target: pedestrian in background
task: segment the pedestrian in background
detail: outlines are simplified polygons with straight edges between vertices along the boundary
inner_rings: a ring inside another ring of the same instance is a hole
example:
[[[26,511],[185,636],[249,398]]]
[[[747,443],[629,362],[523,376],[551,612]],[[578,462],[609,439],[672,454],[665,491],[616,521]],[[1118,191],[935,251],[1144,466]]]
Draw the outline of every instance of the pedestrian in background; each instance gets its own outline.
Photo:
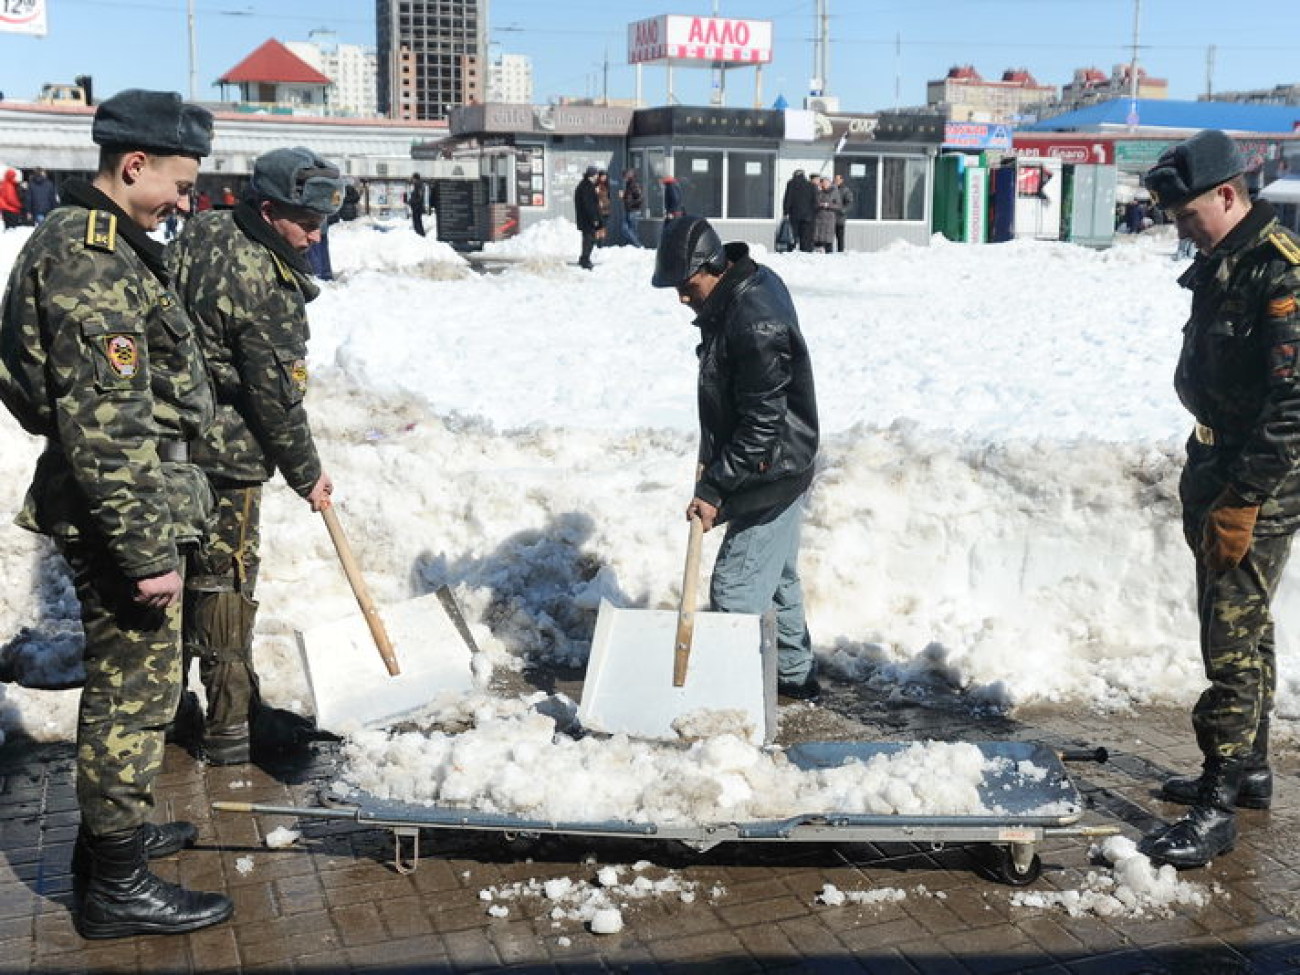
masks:
[[[185,596],[185,659],[197,658],[208,705],[201,746],[207,761],[222,765],[248,762],[256,751],[267,753],[295,747],[310,733],[309,723],[263,703],[251,647],[256,611],[255,592],[260,563],[260,515],[263,484],[279,470],[288,485],[317,512],[329,506],[333,482],[322,468],[304,404],[308,382],[306,305],[320,294],[304,255],[343,202],[344,184],[338,169],[307,148],[276,149],[256,158],[247,199],[232,210],[194,216],[168,253],[177,291],[196,328],[216,393],[216,420],[194,448],[194,457],[211,482],[217,505],[216,522],[204,550],[192,557]]]
[[[1273,783],[1267,752],[1276,683],[1275,622],[1270,608],[1300,521],[1300,239],[1280,225],[1268,202],[1251,202],[1243,175],[1245,162],[1236,144],[1222,131],[1206,130],[1166,150],[1143,180],[1154,201],[1174,217],[1180,236],[1193,240],[1199,253],[1178,282],[1192,291],[1191,310],[1175,375],[1175,391],[1196,422],[1180,483],[1184,535],[1194,555],[1201,653],[1208,685],[1193,708],[1192,722],[1203,759],[1201,775],[1165,781],[1162,796],[1192,806],[1183,818],[1144,837],[1139,849],[1155,862],[1182,868],[1201,866],[1232,849],[1237,839],[1236,807],[1265,808],[1271,804]]]
[[[612,222],[613,210],[613,204],[607,170],[599,169],[597,175],[595,186],[596,190],[598,208],[601,219],[601,228],[597,233],[597,242],[599,246],[607,246],[613,243],[609,235],[609,228]]]
[[[625,238],[631,246],[643,247],[639,231],[639,225],[644,205],[644,194],[635,169],[628,168],[624,173],[623,187],[620,196],[624,214],[623,229]]]
[[[575,218],[582,240],[579,262],[580,267],[590,270],[594,267],[591,261],[591,255],[599,233],[604,227],[601,215],[596,186],[599,171],[595,165],[589,165],[575,190],[574,196]]]
[[[777,621],[778,693],[790,699],[813,700],[819,693],[798,568],[799,538],[805,495],[812,482],[820,435],[811,363],[788,290],[774,271],[753,261],[746,243],[723,244],[706,219],[685,215],[666,224],[657,250],[653,286],[676,289],[680,301],[691,308],[700,331],[698,389],[700,436],[696,482],[686,518],[699,518],[705,532],[722,523],[727,525],[711,579],[710,596],[713,611],[760,614],[775,608]]]
[[[6,230],[16,228],[25,224],[25,207],[17,169],[8,168],[0,178],[0,220]]]
[[[834,247],[836,225],[841,206],[839,192],[833,186],[829,178],[825,176],[814,177],[814,182],[817,188],[817,209],[814,221],[814,249],[826,253],[831,253]]]
[[[27,208],[34,224],[39,226],[58,204],[58,195],[53,182],[44,169],[37,167],[32,173],[28,181],[27,198]]]
[[[842,174],[836,174],[833,181],[835,188],[839,195],[840,206],[836,212],[835,231],[836,251],[841,253],[845,251],[845,236],[847,215],[852,211],[856,201],[856,196],[851,186],[844,178]]]
[[[192,325],[169,287],[161,246],[149,236],[172,208],[186,207],[202,158],[211,152],[212,115],[174,93],[128,89],[98,105],[91,136],[101,149],[93,181],[68,181],[62,205],[32,233],[13,265],[0,317],[0,397],[27,432],[47,438],[17,524],[52,537],[71,570],[83,622],[85,675],[78,714],[76,791],[81,820],[72,858],[74,921],[83,938],[190,932],[224,920],[234,911],[230,898],[166,883],[149,871],[147,859],[172,854],[194,842],[198,831],[188,822],[153,825],[154,782],[163,765],[164,729],[175,711],[181,690],[180,616],[184,551],[205,537],[213,499],[205,477],[188,459],[188,447],[213,420],[213,397]]]
[[[662,178],[662,182],[665,220],[671,219],[684,215],[683,199],[680,185],[674,176],[669,175]]]
[[[812,252],[814,244],[814,223],[818,207],[817,189],[807,177],[802,169],[797,169],[787,183],[783,196],[782,212],[790,221],[801,252]]]
[[[426,186],[419,173],[413,173],[407,195],[407,202],[415,232],[422,237],[427,236],[422,217],[428,212],[428,199]]]

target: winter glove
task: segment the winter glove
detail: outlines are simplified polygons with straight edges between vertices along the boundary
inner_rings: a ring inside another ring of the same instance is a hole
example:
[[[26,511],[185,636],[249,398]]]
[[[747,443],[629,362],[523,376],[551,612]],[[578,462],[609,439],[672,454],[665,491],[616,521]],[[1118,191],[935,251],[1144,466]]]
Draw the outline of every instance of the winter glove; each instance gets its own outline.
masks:
[[[1216,500],[1206,517],[1202,541],[1202,554],[1209,568],[1215,571],[1222,571],[1237,567],[1245,557],[1251,545],[1254,528],[1259,511],[1259,506],[1247,504],[1232,488],[1225,488]]]

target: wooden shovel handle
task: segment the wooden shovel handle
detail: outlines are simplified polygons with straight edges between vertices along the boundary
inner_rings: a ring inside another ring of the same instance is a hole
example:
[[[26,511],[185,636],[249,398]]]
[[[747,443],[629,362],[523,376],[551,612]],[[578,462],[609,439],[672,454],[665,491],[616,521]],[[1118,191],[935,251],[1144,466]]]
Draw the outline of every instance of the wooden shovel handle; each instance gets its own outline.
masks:
[[[390,676],[399,676],[400,669],[395,653],[383,622],[354,557],[352,550],[334,510],[331,506],[322,509],[321,513],[345,574],[359,605],[379,653]]]
[[[685,683],[692,643],[703,531],[702,519],[697,516],[692,517],[682,585],[682,594],[679,608],[674,653],[673,687],[682,687]]]

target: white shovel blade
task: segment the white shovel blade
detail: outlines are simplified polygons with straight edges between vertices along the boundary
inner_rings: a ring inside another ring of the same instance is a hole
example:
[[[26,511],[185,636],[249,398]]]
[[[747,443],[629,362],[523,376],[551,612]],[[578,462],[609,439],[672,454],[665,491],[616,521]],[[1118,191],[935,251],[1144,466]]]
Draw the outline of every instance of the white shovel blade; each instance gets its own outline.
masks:
[[[696,612],[693,643],[684,687],[673,687],[673,663],[678,613],[666,610],[619,609],[602,600],[583,687],[578,719],[585,728],[649,739],[675,740],[679,737],[672,724],[681,717],[703,711],[739,711],[750,731],[749,739],[757,745],[771,740],[774,734],[775,680],[765,680],[765,670],[775,668],[774,649],[764,633],[764,618],[757,615]],[[764,688],[772,684],[771,701]]]
[[[471,653],[435,593],[382,609],[380,613],[393,645],[401,672],[396,678],[388,674],[362,614],[297,632],[310,687],[318,726],[341,734],[356,728],[384,726],[426,707],[444,695],[469,693],[473,687]]]

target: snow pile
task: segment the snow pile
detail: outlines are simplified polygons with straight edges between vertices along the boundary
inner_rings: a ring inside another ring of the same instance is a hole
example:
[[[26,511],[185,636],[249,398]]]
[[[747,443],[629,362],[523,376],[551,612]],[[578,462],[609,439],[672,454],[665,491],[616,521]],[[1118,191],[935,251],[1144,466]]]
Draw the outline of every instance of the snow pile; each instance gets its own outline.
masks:
[[[1011,896],[1013,906],[1040,908],[1058,907],[1073,917],[1090,914],[1101,917],[1171,917],[1176,907],[1204,908],[1215,895],[1226,896],[1226,892],[1216,883],[1208,887],[1179,879],[1176,869],[1170,865],[1155,866],[1148,857],[1139,853],[1133,840],[1115,835],[1092,849],[1092,855],[1099,856],[1112,866],[1111,874],[1089,870],[1080,889],[1052,892],[1017,892]]]
[[[1177,478],[1189,420],[1170,388],[1188,296],[1176,286],[1171,243],[1144,239],[1103,252],[1031,240],[986,247],[947,244],[830,256],[755,252],[789,283],[813,355],[824,443],[804,530],[801,567],[815,650],[832,673],[899,697],[955,697],[998,707],[1045,700],[1117,709],[1148,702],[1191,703],[1203,685],[1192,603],[1192,563],[1178,523]],[[573,225],[557,220],[496,246],[522,260],[498,274],[462,276],[463,262],[404,225],[358,222],[334,226],[330,240],[339,277],[311,307],[309,411],[343,522],[380,607],[450,585],[493,663],[580,666],[587,660],[599,597],[627,607],[674,607],[687,531],[681,519],[695,467],[695,330],[673,295],[648,286],[654,253],[630,248],[603,249],[591,274],[552,259],[578,252]],[[80,625],[66,570],[44,542],[12,527],[0,527],[0,556],[11,583],[0,591],[0,675],[0,731],[70,740],[75,724],[76,690],[51,690],[80,680]],[[255,653],[265,696],[281,707],[309,698],[293,630],[357,614],[326,534],[303,502],[276,480],[266,491]],[[1278,598],[1278,715],[1300,716],[1300,591],[1288,577]],[[0,526],[16,514],[42,445],[0,415]],[[28,230],[0,234],[0,273],[6,273]],[[720,539],[710,532],[703,557],[707,567]]]
[[[409,221],[368,221],[355,226],[333,225],[329,233],[331,264],[340,279],[345,279],[361,271],[379,271],[416,270],[437,265],[445,265],[469,272],[467,261],[449,245],[438,241],[432,236],[422,237],[416,234]],[[327,291],[337,286],[325,284]],[[449,271],[448,276],[457,276]]]
[[[634,902],[675,897],[685,903],[693,903],[700,892],[699,883],[684,880],[676,872],[666,871],[657,880],[646,874],[653,865],[648,861],[639,861],[632,865],[607,865],[598,869],[595,881],[559,877],[543,880],[534,879],[480,889],[478,899],[491,905],[487,911],[494,916],[503,917],[509,913],[509,904],[539,900],[551,906],[544,912],[555,928],[565,921],[589,924],[594,934],[615,933],[622,928],[622,909]],[[715,885],[706,894],[715,901],[726,894],[724,888]],[[626,882],[622,878],[624,872],[632,875]]]
[[[544,821],[624,821],[700,824],[782,818],[802,814],[831,813],[921,816],[995,814],[980,798],[979,786],[992,764],[975,745],[964,743],[916,742],[896,753],[874,755],[866,761],[851,760],[836,768],[799,769],[780,751],[766,751],[728,733],[692,743],[686,748],[634,741],[620,734],[605,740],[557,735],[555,720],[544,713],[481,714],[474,727],[461,733],[361,731],[346,742],[338,792],[356,789],[381,799],[474,809]]]

